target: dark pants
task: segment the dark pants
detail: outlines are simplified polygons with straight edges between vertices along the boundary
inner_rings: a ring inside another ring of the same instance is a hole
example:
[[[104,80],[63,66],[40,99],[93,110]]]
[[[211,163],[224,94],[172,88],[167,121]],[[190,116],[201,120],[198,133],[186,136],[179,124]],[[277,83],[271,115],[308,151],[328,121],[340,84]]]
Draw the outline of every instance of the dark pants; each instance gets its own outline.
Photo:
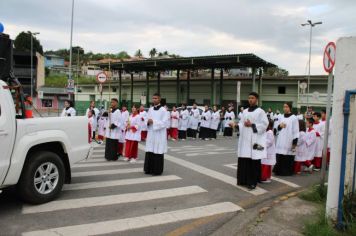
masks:
[[[119,140],[115,139],[106,138],[105,153],[105,159],[110,160],[117,160],[118,158],[118,141]]]
[[[197,130],[196,129],[192,129],[190,127],[187,131],[187,136],[192,138],[196,138],[197,134]]]
[[[254,160],[250,158],[243,158],[239,157],[238,159],[237,180],[237,184],[239,185],[243,185],[247,186],[252,185],[257,185],[258,182],[260,182],[261,174],[261,160]]]
[[[178,133],[178,139],[186,139],[187,137],[187,131],[179,130]]]
[[[274,172],[276,175],[283,176],[290,176],[294,174],[294,161],[295,157],[294,155],[290,155],[276,154],[276,164],[274,168]]]
[[[151,152],[146,152],[145,156],[144,169],[145,174],[157,175],[161,175],[163,173],[164,163],[164,154],[155,154]]]

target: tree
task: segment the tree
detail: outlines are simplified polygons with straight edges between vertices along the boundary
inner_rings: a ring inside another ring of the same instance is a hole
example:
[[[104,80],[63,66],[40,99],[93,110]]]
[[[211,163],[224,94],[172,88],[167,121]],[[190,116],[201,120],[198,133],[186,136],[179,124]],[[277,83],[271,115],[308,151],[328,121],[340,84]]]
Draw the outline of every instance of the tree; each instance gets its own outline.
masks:
[[[284,76],[288,76],[289,72],[287,70],[277,67],[269,67],[266,72],[266,75],[271,76],[278,76],[276,77]]]
[[[118,59],[127,59],[132,57],[125,51],[120,51],[122,52],[119,52],[116,56]],[[115,58],[115,56],[113,57]],[[110,55],[109,56],[110,58]]]
[[[159,57],[162,57],[163,55],[162,51],[161,53],[160,51],[158,54]]]
[[[135,56],[141,58],[139,57],[143,57],[143,55],[141,49],[139,49],[135,52]]]
[[[23,31],[17,35],[14,41],[14,45],[16,49],[26,51],[31,51],[31,33],[30,31],[26,32]],[[33,52],[38,52],[43,55],[43,48],[38,39],[34,36],[33,37]]]
[[[163,55],[168,56],[169,54],[167,50],[163,52]]]
[[[149,53],[150,57],[152,58],[156,56],[157,52],[156,48],[152,48]]]

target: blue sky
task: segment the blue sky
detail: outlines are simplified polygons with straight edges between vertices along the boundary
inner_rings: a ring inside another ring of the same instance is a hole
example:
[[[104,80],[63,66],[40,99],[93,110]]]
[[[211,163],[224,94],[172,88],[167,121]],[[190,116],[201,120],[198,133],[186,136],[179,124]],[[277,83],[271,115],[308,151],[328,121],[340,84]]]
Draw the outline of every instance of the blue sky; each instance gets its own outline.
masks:
[[[304,75],[307,69],[309,42],[309,28],[299,25],[309,19],[315,21],[323,21],[323,25],[318,25],[313,32],[312,64],[311,69],[312,74],[325,74],[322,67],[322,57],[323,47],[330,41],[336,41],[339,37],[348,36],[356,36],[356,1],[348,0],[333,1],[329,0],[302,0],[298,1],[280,0],[259,0],[253,1],[243,0],[129,0],[75,0],[75,11],[73,45],[81,45],[86,51],[115,53],[124,50],[131,54],[140,48],[146,56],[149,50],[154,47],[161,51],[165,50],[184,56],[194,56],[218,54],[247,53],[253,53],[288,70],[292,74]],[[23,0],[2,0],[0,4],[0,20],[5,26],[5,32],[14,37],[20,32],[29,30],[40,32],[39,38],[45,50],[69,47],[71,4],[71,0],[56,1],[36,0],[29,1]]]

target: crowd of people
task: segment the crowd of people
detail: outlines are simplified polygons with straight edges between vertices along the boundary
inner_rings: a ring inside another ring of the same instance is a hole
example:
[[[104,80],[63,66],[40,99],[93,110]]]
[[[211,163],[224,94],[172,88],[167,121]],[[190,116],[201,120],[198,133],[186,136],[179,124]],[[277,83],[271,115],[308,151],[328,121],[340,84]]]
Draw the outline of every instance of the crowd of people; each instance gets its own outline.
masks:
[[[105,143],[105,158],[109,161],[115,161],[121,156],[127,161],[135,163],[138,157],[138,142],[146,141],[146,152],[144,169],[146,174],[160,175],[163,171],[164,154],[167,150],[167,139],[184,141],[188,139],[215,140],[219,132],[225,137],[232,138],[235,129],[239,135],[237,153],[238,161],[237,184],[245,186],[250,189],[255,189],[258,183],[270,183],[273,171],[276,175],[288,176],[305,172],[319,171],[322,163],[323,141],[325,135],[330,135],[331,129],[325,133],[326,111],[314,112],[310,106],[304,115],[299,112],[296,114],[292,114],[292,104],[287,102],[283,106],[283,114],[277,111],[273,113],[271,107],[265,112],[258,104],[259,95],[253,91],[248,98],[249,106],[245,108],[241,107],[240,111],[235,118],[234,106],[230,103],[227,109],[213,106],[211,110],[207,104],[202,111],[195,102],[189,109],[184,103],[178,108],[174,105],[170,111],[167,106],[160,105],[160,95],[155,93],[152,99],[153,104],[148,110],[143,106],[132,105],[131,115],[124,104],[119,110],[117,98],[112,99],[109,111],[100,111],[95,106],[95,101],[91,102],[86,112],[89,122],[90,141],[96,141],[100,144]],[[70,101],[66,101],[62,116],[75,116],[76,112]],[[330,144],[328,146],[328,158],[329,154]]]

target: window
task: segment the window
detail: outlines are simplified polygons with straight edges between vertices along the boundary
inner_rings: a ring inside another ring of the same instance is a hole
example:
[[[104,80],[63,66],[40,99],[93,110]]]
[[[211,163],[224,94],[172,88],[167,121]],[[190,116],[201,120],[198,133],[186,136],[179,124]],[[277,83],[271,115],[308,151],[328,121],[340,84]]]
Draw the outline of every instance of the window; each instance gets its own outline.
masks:
[[[42,99],[42,107],[52,108],[52,99]]]
[[[278,94],[286,94],[286,87],[285,86],[282,86],[278,87]]]

